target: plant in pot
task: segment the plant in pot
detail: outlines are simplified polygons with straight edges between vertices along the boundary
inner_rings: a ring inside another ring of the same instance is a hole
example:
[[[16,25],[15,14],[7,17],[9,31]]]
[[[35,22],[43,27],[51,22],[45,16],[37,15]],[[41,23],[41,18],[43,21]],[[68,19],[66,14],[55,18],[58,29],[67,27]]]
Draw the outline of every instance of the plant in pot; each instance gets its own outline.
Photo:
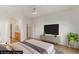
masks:
[[[78,40],[78,34],[76,33],[70,32],[70,34],[69,32],[67,36],[68,38],[68,42],[71,44],[73,44],[77,42]]]

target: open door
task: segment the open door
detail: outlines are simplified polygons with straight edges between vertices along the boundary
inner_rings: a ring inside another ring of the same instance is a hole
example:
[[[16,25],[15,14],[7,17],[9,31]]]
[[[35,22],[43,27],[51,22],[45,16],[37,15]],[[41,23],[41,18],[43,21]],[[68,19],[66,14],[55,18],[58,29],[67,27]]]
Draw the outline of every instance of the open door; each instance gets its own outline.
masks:
[[[10,41],[11,43],[20,42],[20,29],[18,23],[19,25],[18,21],[19,20],[15,17],[11,19],[10,22]]]
[[[13,28],[11,23],[10,25],[10,42],[13,43],[20,42],[20,34],[19,29],[17,32],[17,30],[12,34],[13,29],[12,31]]]

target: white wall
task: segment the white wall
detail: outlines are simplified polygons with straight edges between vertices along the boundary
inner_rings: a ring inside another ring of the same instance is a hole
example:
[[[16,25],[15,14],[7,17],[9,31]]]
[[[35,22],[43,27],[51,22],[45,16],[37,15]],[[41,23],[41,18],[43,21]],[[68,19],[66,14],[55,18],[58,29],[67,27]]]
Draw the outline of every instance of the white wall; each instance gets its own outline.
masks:
[[[67,44],[67,37],[66,37],[68,32],[75,32],[79,34],[79,9],[75,8],[71,8],[73,9],[70,9],[59,12],[53,14],[53,13],[49,15],[42,17],[36,18],[33,23],[34,23],[33,26],[34,24],[33,28],[34,27],[32,34],[32,37],[37,38],[39,39],[40,37],[41,34],[42,36],[44,29],[44,25],[47,24],[59,24],[59,30],[60,42],[61,40],[60,44],[65,45]]]
[[[9,37],[9,26],[8,19],[7,18],[3,19],[5,18],[0,18],[0,42],[10,42],[9,39],[10,35]]]
[[[21,19],[19,23],[21,31],[21,41],[28,39],[27,38],[27,24],[30,25],[31,23],[31,19],[26,17],[23,17],[23,19]]]

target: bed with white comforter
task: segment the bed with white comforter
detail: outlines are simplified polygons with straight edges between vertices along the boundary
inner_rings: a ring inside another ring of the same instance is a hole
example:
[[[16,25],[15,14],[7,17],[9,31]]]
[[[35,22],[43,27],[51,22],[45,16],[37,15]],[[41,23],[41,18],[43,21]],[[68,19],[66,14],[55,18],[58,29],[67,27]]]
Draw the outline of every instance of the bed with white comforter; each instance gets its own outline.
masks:
[[[10,44],[11,47],[15,50],[22,50],[24,54],[54,54],[55,53],[54,45],[53,44],[47,43],[46,42],[40,41],[39,40],[31,39],[25,41],[27,43],[30,43],[31,45],[34,45],[38,49],[37,51],[35,48],[33,48],[30,46],[26,44],[23,44],[22,42],[14,43],[13,44]],[[43,52],[43,51],[41,51],[41,49],[45,50],[46,53],[40,53],[38,50],[40,50],[41,52]],[[41,48],[41,49],[39,49],[39,48]],[[38,47],[40,47],[38,48]]]

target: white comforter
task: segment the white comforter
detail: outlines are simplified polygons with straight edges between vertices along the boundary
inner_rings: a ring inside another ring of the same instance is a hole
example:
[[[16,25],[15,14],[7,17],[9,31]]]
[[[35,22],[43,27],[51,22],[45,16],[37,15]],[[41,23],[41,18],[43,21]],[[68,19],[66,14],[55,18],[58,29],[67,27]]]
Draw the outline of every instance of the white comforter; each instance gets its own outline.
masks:
[[[40,53],[30,47],[23,44],[19,42],[17,43],[11,44],[10,47],[11,45],[14,50],[22,50],[23,52],[23,54],[38,54]]]
[[[54,45],[52,44],[41,41],[33,39],[28,39],[30,40],[25,40],[28,42],[35,45],[40,47],[44,49],[49,53],[47,54],[55,53]]]
[[[42,48],[46,50],[48,54],[52,54],[55,53],[54,45],[49,43],[44,42],[33,39],[28,39],[30,40],[25,40],[28,42]],[[19,43],[14,43],[9,45],[12,46],[13,49],[16,50],[22,50],[24,54],[41,54],[39,52],[28,46],[22,43],[18,42]]]

